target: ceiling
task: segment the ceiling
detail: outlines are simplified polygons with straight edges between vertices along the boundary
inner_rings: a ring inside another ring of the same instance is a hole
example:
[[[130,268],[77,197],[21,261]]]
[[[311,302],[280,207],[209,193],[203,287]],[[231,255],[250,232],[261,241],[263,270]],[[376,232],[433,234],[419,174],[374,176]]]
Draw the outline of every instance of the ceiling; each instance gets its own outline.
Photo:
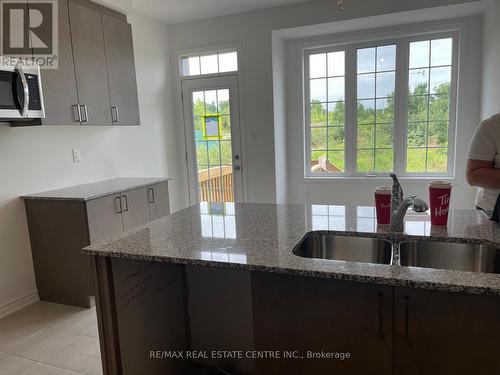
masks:
[[[264,8],[272,7],[307,1],[310,0],[132,0],[132,4],[135,11],[170,24],[213,17],[238,13]]]

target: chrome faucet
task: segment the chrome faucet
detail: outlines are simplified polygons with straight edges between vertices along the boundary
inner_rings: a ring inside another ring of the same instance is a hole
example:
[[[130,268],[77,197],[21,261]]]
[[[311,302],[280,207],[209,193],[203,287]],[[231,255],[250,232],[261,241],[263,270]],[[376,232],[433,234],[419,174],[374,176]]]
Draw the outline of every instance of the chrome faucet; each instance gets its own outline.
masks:
[[[391,199],[391,231],[398,232],[404,232],[404,218],[410,206],[416,212],[426,212],[429,208],[428,204],[424,201],[416,196],[411,196],[404,199],[402,188],[395,174],[390,174],[391,178],[393,179],[393,183]]]

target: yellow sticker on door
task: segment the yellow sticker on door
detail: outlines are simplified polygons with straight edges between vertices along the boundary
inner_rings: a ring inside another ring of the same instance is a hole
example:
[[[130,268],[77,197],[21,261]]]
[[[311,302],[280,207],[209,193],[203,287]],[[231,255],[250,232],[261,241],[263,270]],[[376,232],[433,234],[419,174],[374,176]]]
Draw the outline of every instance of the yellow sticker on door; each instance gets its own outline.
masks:
[[[202,134],[204,140],[222,140],[222,132],[221,115],[216,115],[207,115],[203,116],[204,120],[202,128]]]

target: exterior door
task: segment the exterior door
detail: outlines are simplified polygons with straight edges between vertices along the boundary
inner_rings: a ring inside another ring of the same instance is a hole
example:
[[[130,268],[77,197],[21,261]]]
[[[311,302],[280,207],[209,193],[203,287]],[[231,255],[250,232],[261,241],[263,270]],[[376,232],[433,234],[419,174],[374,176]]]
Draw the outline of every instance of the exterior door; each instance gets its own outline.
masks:
[[[241,202],[243,198],[243,187],[239,119],[238,82],[237,76],[222,76],[211,78],[189,79],[182,82],[185,127],[186,135],[190,196],[191,205],[198,202],[220,203],[231,202]]]

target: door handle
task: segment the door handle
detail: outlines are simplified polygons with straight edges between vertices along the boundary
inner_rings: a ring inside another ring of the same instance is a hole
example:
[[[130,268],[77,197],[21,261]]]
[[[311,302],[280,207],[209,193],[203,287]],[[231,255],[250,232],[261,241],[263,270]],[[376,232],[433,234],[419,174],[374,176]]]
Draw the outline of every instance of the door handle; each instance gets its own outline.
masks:
[[[239,166],[235,166],[234,170],[235,168],[235,171],[240,171],[241,169],[241,167]]]
[[[116,197],[115,200],[115,205],[116,213],[122,213],[123,211],[121,197]]]
[[[155,199],[154,190],[153,188],[149,188],[148,190],[149,194],[149,202],[150,204],[154,204],[155,203]]]
[[[129,210],[128,204],[128,200],[127,195],[123,195],[122,198],[123,200],[124,198],[125,205],[125,209],[124,207],[123,212],[128,212]]]
[[[22,110],[21,115],[22,113],[22,117],[27,117],[29,106],[29,88],[25,73],[24,72],[21,62],[20,61],[16,67],[16,68],[19,74],[23,88],[24,96],[24,101]]]
[[[384,294],[380,293],[378,295],[378,335],[381,340],[384,336],[383,331],[383,295]]]
[[[118,123],[120,121],[119,118],[119,110],[117,106],[113,106],[111,107],[112,113],[112,122],[114,123]]]
[[[87,105],[80,105],[80,112],[82,113],[81,109],[83,108],[83,113],[82,120],[80,121],[84,122],[88,122],[88,112]]]
[[[406,296],[404,298],[404,312],[405,318],[404,316],[405,321],[405,325],[404,330],[405,334],[405,338],[409,338],[409,298],[410,297]]]
[[[81,106],[77,104],[72,106],[73,112],[74,123],[75,122],[81,122],[82,120],[81,112],[80,107]]]

